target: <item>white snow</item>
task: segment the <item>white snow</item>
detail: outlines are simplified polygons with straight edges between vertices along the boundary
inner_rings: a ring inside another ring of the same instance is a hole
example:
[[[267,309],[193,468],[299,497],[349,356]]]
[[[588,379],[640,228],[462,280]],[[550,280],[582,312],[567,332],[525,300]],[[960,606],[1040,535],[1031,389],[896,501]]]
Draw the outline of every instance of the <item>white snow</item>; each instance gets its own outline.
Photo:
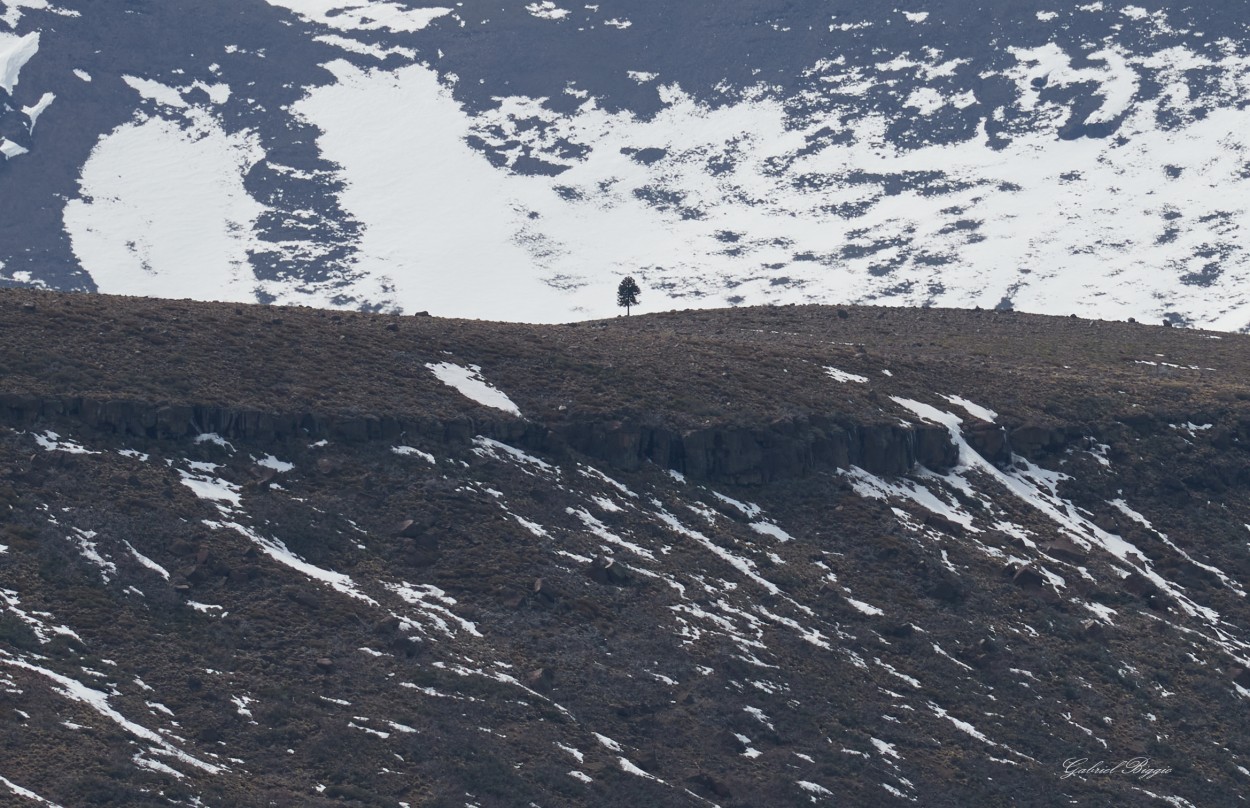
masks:
[[[476,365],[462,366],[447,362],[435,363],[427,363],[426,367],[443,383],[454,388],[466,397],[482,405],[504,411],[519,417],[521,413],[518,407],[502,392],[485,381],[481,375],[481,368]]]
[[[16,795],[41,805],[50,806],[50,808],[62,808],[58,804],[54,803],[27,789],[18,785],[5,777],[0,776],[0,785],[2,785]]]
[[[775,731],[775,728],[768,716],[760,709],[756,707],[748,706],[743,708],[745,712],[753,716],[758,721],[768,727],[769,730]]]
[[[410,48],[398,46],[387,48],[376,45],[368,44],[357,39],[333,34],[326,34],[313,37],[314,41],[332,45],[348,52],[371,56],[382,62],[391,55],[399,55],[410,60],[415,59],[416,51]]]
[[[88,450],[80,444],[68,438],[62,439],[58,433],[48,430],[41,435],[37,434],[33,436],[36,442],[44,449],[48,451],[60,451],[72,454],[100,454],[100,452]]]
[[[579,764],[584,762],[584,754],[576,748],[572,747],[556,742],[555,745],[575,758]]]
[[[1168,546],[1188,562],[1218,577],[1224,585],[1242,597],[1246,597],[1246,592],[1241,585],[1222,570],[1214,566],[1196,560],[1187,552],[1178,546],[1165,534],[1155,529],[1149,520],[1141,514],[1129,507],[1123,499],[1116,499],[1109,503],[1127,516],[1153,533]]]
[[[186,108],[190,105],[183,98],[178,89],[150,79],[143,79],[128,75],[122,75],[123,81],[145,99],[153,101],[161,105],[177,108]]]
[[[161,773],[173,776],[178,779],[185,779],[185,775],[169,766],[158,761],[143,757],[142,753],[136,753],[132,759],[137,766]]]
[[[30,121],[28,129],[33,134],[37,120],[42,113],[49,107],[56,97],[52,92],[45,92],[41,97],[38,102],[31,106],[23,106],[22,110],[28,117]]]
[[[432,465],[437,465],[436,458],[431,454],[410,446],[402,445],[392,446],[391,451],[396,454],[402,456],[412,455],[420,457]]]
[[[738,733],[734,733],[739,742],[745,747],[745,751],[741,753],[742,756],[751,759],[758,757],[763,753],[751,746],[751,739],[747,736]]]
[[[524,518],[514,513],[509,512],[512,517],[524,528],[534,535],[540,538],[549,538],[551,534],[541,525]],[[587,558],[586,563],[592,560]]]
[[[256,460],[257,465],[275,470],[280,473],[287,473],[295,468],[294,464],[280,460],[270,454],[266,454],[263,458]]]
[[[249,718],[253,717],[248,705],[254,701],[251,697],[244,695],[230,697],[235,706],[238,714]]]
[[[425,28],[434,20],[451,13],[452,9],[444,7],[412,8],[403,3],[375,0],[265,0],[272,5],[289,9],[304,19],[328,27],[346,31],[360,30],[369,31],[415,32]]]
[[[960,667],[971,672],[974,669],[970,666],[957,659],[947,652],[937,643],[931,643],[933,651],[951,662]]]
[[[249,539],[260,549],[276,561],[297,571],[308,577],[322,582],[339,592],[377,606],[376,601],[360,592],[349,575],[320,568],[301,559],[293,553],[279,540],[265,537],[253,530],[235,522],[220,522],[209,520],[203,520],[203,524],[213,529],[229,529],[239,533]]]
[[[685,526],[675,517],[657,504],[656,516],[663,523],[676,533],[694,540],[772,594],[780,594],[780,590],[776,585],[760,576],[750,560],[737,555],[717,544],[701,533]]]
[[[637,498],[637,494],[630,489],[625,485],[603,473],[602,471],[590,466],[579,464],[578,470],[580,474],[596,479],[609,485],[621,493],[632,498]]]
[[[609,737],[596,733],[592,733],[602,745],[611,751],[616,752],[621,752],[622,750],[621,745]]]
[[[81,169],[79,196],[66,203],[63,219],[75,255],[101,292],[184,299],[254,301],[257,290],[264,287],[250,269],[248,250],[258,245],[251,229],[264,208],[244,188],[244,175],[265,156],[255,135],[245,130],[228,135],[209,112],[190,106],[177,111],[180,120],[141,116],[101,137]]]
[[[589,497],[593,503],[602,510],[606,512],[620,512],[624,509],[611,500],[605,497],[595,496]]]
[[[38,50],[40,42],[40,32],[34,31],[20,37],[14,34],[0,32],[0,88],[11,94],[18,83],[20,71]]]
[[[924,420],[945,425],[960,453],[960,466],[952,472],[952,478],[967,469],[974,469],[996,480],[1014,495],[1052,520],[1066,536],[1082,547],[1099,546],[1121,562],[1129,565],[1161,589],[1191,616],[1199,616],[1210,624],[1218,625],[1221,616],[1214,609],[1196,603],[1175,585],[1158,574],[1145,554],[1120,536],[1106,532],[1081,515],[1072,503],[1058,496],[1056,488],[1065,475],[1041,468],[1021,458],[1016,458],[1018,470],[1010,473],[1001,471],[972,450],[961,435],[959,417],[926,404],[897,397],[890,398]]]
[[[373,729],[369,727],[357,724],[353,721],[348,721],[348,727],[362,730],[362,731],[380,738],[384,740],[389,738],[391,733]]]
[[[20,659],[14,658],[4,651],[0,651],[0,665],[8,665],[36,673],[51,680],[57,692],[63,696],[86,705],[101,715],[111,720],[133,735],[158,747],[161,752],[211,774],[216,774],[223,770],[219,766],[202,761],[189,755],[172,744],[159,734],[127,719],[109,705],[108,695],[88,687],[77,681]]]
[[[181,479],[181,483],[192,490],[197,497],[216,502],[225,502],[235,507],[241,505],[240,486],[210,475],[178,469]]]
[[[510,460],[534,467],[550,476],[559,476],[559,469],[523,451],[493,439],[482,436],[476,436],[473,441],[475,454]]]
[[[656,560],[654,554],[649,550],[616,534],[594,516],[584,509],[568,507],[566,513],[577,517],[592,534],[614,545],[624,548],[637,555],[652,561]]]
[[[592,96],[561,112],[543,98],[502,95],[490,109],[466,109],[428,63],[366,69],[343,59],[327,63],[334,82],[313,87],[288,112],[316,128],[323,157],[341,168],[339,203],[363,228],[351,265],[330,282],[258,281],[243,258],[250,249],[284,255],[315,250],[311,241],[257,244],[252,231],[261,207],[242,190],[242,178],[259,159],[259,139],[244,131],[228,135],[180,89],[141,86],[167,100],[102,138],[83,172],[82,199],[71,200],[65,216],[76,256],[107,291],[146,289],[167,296],[243,299],[259,288],[283,302],[329,303],[338,292],[383,306],[485,318],[550,322],[613,315],[615,282],[627,271],[656,293],[650,305],[721,306],[734,294],[748,303],[851,302],[991,307],[1007,295],[1018,309],[1112,319],[1180,311],[1202,326],[1243,328],[1250,249],[1228,233],[1247,215],[1241,157],[1250,143],[1236,100],[1244,96],[1250,61],[1238,48],[1209,49],[1178,45],[1133,54],[1105,42],[1084,51],[1051,43],[1004,54],[1006,72],[982,76],[1012,82],[1015,97],[988,113],[1008,127],[1005,142],[982,128],[953,143],[900,148],[888,134],[899,120],[858,102],[867,90],[907,92],[915,109],[944,110],[976,100],[946,85],[961,65],[939,53],[881,55],[914,82],[849,66],[845,59],[825,58],[803,68],[815,86],[794,104],[762,80],[713,108],[656,76],[635,71],[662,105],[646,117],[605,108]],[[453,11],[362,0],[270,0],[336,33],[341,47],[371,49],[339,33],[417,31]],[[1077,105],[1092,106],[1091,124],[1119,122],[1119,137],[1058,138]],[[1210,287],[1177,283],[1178,273],[1201,271],[1203,245],[1227,245],[1223,273]],[[935,170],[952,190],[886,192],[890,177]],[[545,0],[527,6],[567,29],[579,14]],[[533,156],[565,171],[557,177],[514,171],[518,160]],[[1185,211],[1185,227],[1170,241],[1156,243],[1170,208]],[[645,188],[683,194],[682,211],[638,197]],[[666,158],[646,166],[621,151],[662,147]],[[168,278],[186,245],[194,248],[180,288]],[[471,136],[485,139],[505,165],[497,168],[468,143]],[[740,232],[740,250],[728,255],[717,233]],[[900,10],[903,27],[926,22],[928,12]],[[161,197],[156,180],[167,178],[187,192]],[[844,249],[892,242],[894,246],[844,258]],[[1055,99],[1033,84],[1069,89],[1073,98]],[[793,182],[796,176],[819,177],[818,190]],[[724,157],[729,168],[713,175],[707,161]],[[855,31],[867,24],[835,21],[830,28]],[[896,257],[900,264],[887,274],[871,271]],[[1137,90],[1164,86],[1159,98]],[[798,253],[830,258],[798,262]],[[950,259],[939,271],[926,259]],[[836,136],[814,146],[825,129]],[[1175,112],[1175,126],[1158,123]]]
[[[955,395],[944,395],[943,398],[961,407],[972,416],[986,422],[993,423],[999,415],[996,412]]]
[[[872,738],[869,740],[882,756],[887,756],[897,760],[901,758],[894,745],[876,738]]]
[[[864,376],[843,371],[832,367],[826,366],[824,369],[827,375],[839,382],[845,383],[847,382],[864,383],[868,383],[868,378]]]
[[[754,531],[763,535],[769,536],[782,543],[792,541],[793,537],[780,527],[772,522],[764,521],[759,522],[752,522],[749,527]]]
[[[963,732],[991,746],[997,747],[999,745],[991,740],[969,723],[956,718],[952,716],[943,708],[938,707],[935,703],[929,702],[928,706],[938,717],[945,718]]]
[[[16,30],[17,26],[23,15],[22,8],[28,8],[44,10],[48,9],[56,13],[77,16],[79,12],[71,12],[64,10],[51,8],[48,0],[6,0],[4,13],[0,15],[0,20],[7,24],[10,30]]]
[[[569,10],[557,7],[551,0],[544,0],[540,2],[531,3],[525,6],[526,11],[537,18],[551,20],[559,20],[564,18],[570,14]]]
[[[138,562],[143,566],[155,572],[163,578],[169,580],[170,576],[169,572],[163,567],[134,548],[129,541],[123,539],[123,542]]]
[[[1101,620],[1107,623],[1113,623],[1110,616],[1117,613],[1116,610],[1101,604],[1089,602],[1083,602],[1081,605],[1096,615]]]
[[[900,672],[887,663],[882,662],[879,658],[874,658],[874,663],[885,669],[894,676],[906,682],[913,687],[918,689],[922,687],[921,682],[915,678]]]
[[[170,717],[174,717],[175,716],[174,712],[165,705],[158,702],[148,701],[144,701],[145,705],[149,707],[152,711],[161,713]]]
[[[975,527],[972,515],[963,509],[957,500],[950,502],[943,500],[927,487],[915,481],[900,478],[892,482],[872,474],[856,466],[852,466],[849,470],[840,473],[850,478],[852,488],[861,496],[877,499],[887,499],[894,497],[908,499],[933,513],[947,518],[972,532],[981,532],[980,528]],[[932,475],[934,479],[946,479],[940,475]]]
[[[98,535],[95,531],[72,528],[74,535],[69,537],[77,546],[81,555],[100,569],[103,580],[106,584],[111,580],[110,576],[118,574],[115,564],[102,556],[96,543],[92,540]]]
[[[884,615],[886,613],[879,608],[848,596],[844,596],[846,601],[854,608],[865,615],[874,616]]]
[[[409,604],[416,606],[432,619],[438,628],[448,636],[456,636],[447,621],[454,623],[462,630],[475,637],[482,637],[475,624],[457,615],[447,607],[457,604],[455,599],[447,595],[445,591],[431,584],[412,584],[404,582],[400,584],[386,584],[387,588]]]
[[[11,159],[28,153],[28,150],[16,143],[5,138],[0,138],[0,154],[4,155],[6,159]]]
[[[761,508],[753,503],[744,502],[725,495],[718,492],[712,491],[713,495],[719,500],[734,507],[749,518],[757,518],[762,512]]]

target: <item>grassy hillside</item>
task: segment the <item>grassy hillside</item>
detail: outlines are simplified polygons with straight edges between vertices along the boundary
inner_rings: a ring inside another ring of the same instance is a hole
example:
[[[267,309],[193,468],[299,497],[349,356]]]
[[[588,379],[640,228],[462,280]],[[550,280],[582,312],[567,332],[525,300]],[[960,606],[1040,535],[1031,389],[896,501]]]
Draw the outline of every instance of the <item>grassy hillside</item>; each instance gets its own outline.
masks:
[[[1245,796],[1250,750],[1241,721],[1250,693],[1250,468],[1246,337],[1147,326],[987,312],[804,308],[679,312],[552,327],[4,291],[0,312],[0,796],[34,806],[21,788],[58,805],[547,806],[968,805],[1228,805]],[[71,399],[351,418],[366,415],[456,425],[414,433],[177,433],[87,419]],[[471,399],[426,366],[470,367],[518,407],[521,418]],[[685,454],[648,454],[632,424],[652,424]],[[841,428],[858,462],[909,462],[897,473],[868,469],[829,448]],[[1081,758],[1128,766],[1069,775]],[[654,460],[680,456],[686,475]]]

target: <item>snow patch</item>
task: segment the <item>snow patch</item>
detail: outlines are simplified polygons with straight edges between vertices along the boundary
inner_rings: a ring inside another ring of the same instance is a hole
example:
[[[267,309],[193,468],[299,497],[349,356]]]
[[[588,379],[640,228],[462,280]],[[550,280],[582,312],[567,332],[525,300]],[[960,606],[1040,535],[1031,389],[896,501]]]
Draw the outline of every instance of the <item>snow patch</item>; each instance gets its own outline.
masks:
[[[864,376],[843,371],[832,367],[826,366],[824,369],[827,375],[839,382],[845,383],[847,382],[864,383],[868,383],[868,378]]]
[[[209,112],[183,103],[176,120],[142,116],[101,137],[81,169],[78,197],[66,203],[62,217],[75,255],[102,293],[168,298],[252,302],[264,285],[253,274],[248,251],[260,246],[252,230],[264,208],[246,191],[243,177],[265,156],[258,137],[247,129],[228,134]],[[172,104],[174,98],[160,96]]]
[[[462,366],[447,362],[437,363],[427,363],[426,367],[443,383],[454,388],[466,397],[482,405],[504,411],[519,417],[521,413],[518,407],[502,392],[485,381],[481,375],[481,368],[476,365]]]
[[[0,33],[0,89],[11,95],[19,80],[19,72],[38,50],[40,42],[40,33],[36,31],[19,37],[14,34]]]
[[[391,446],[391,450],[394,454],[402,456],[417,456],[422,458],[432,465],[437,465],[436,458],[431,454],[410,446],[403,445]]]

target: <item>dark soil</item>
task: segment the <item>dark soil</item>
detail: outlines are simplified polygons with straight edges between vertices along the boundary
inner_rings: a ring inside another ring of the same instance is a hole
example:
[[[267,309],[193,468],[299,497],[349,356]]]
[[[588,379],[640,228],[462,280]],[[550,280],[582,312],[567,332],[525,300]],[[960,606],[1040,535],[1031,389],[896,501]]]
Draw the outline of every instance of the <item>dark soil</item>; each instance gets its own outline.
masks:
[[[681,312],[562,326],[538,326],[0,290],[0,578],[0,776],[60,805],[360,806],[917,805],[1233,805],[1247,795],[1250,619],[1242,590],[1250,581],[1250,354],[1245,336],[997,312],[807,307]],[[217,440],[84,418],[86,400],[459,425],[374,438],[241,430]],[[963,417],[963,435],[996,464],[938,479],[920,465],[875,477],[893,491],[875,498],[824,443],[832,426],[883,441],[877,462],[941,458],[950,445],[919,447],[924,423],[892,398],[916,400]],[[425,363],[473,364],[520,407],[524,421],[473,403],[432,376]],[[1060,471],[1053,514],[1010,491],[1041,468]],[[662,433],[685,441],[681,480],[638,437]],[[1139,548],[1128,560],[1097,546],[1076,546],[1096,528]],[[999,413],[991,427],[942,396],[958,396]],[[1067,760],[1113,769],[1065,777]],[[516,437],[526,456],[478,437]],[[74,699],[74,681],[97,692],[95,706]],[[833,381],[825,367],[867,377],[866,383]],[[696,445],[720,463],[695,463]]]

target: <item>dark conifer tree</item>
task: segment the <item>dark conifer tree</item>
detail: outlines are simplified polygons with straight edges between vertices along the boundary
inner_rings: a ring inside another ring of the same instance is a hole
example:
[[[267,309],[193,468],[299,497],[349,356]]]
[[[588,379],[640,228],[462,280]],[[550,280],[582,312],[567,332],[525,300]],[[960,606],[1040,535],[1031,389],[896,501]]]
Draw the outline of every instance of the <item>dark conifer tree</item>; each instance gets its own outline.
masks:
[[[629,315],[631,306],[639,304],[639,298],[641,290],[632,277],[627,276],[623,279],[618,287],[617,299],[618,305],[627,309],[627,316]]]

